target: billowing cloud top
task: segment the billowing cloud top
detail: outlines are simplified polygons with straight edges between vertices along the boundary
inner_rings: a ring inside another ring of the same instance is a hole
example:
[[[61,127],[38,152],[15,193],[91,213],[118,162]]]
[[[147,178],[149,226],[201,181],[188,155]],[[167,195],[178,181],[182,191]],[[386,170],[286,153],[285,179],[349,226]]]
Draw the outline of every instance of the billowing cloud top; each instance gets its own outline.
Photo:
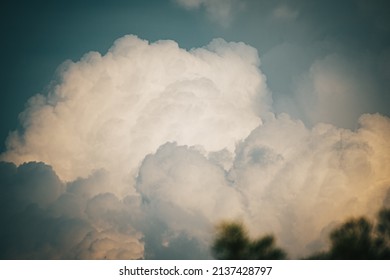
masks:
[[[8,140],[8,150],[1,158],[18,164],[28,161],[42,161],[52,165],[61,179],[68,181],[87,176],[94,170],[103,168],[110,171],[123,173],[136,167],[146,154],[153,152],[163,143],[171,140],[183,145],[199,145],[209,151],[214,151],[226,148],[233,152],[236,142],[246,136],[261,122],[259,114],[266,109],[268,95],[263,77],[258,69],[259,59],[255,49],[242,43],[228,43],[221,39],[214,40],[206,47],[189,51],[182,49],[173,41],[161,41],[151,44],[134,36],[127,36],[118,40],[105,56],[95,52],[87,54],[78,63],[68,62],[63,65],[59,75],[60,79],[48,96],[38,95],[30,99],[27,110],[22,113],[22,123],[25,130],[23,134],[13,133]]]
[[[30,100],[25,111],[21,115],[22,131],[12,133],[7,141],[8,149],[1,157],[0,172],[1,191],[0,202],[1,212],[0,221],[8,226],[0,234],[1,258],[114,258],[210,258],[209,247],[214,225],[224,219],[241,219],[249,225],[251,234],[275,233],[278,241],[294,258],[326,247],[326,236],[333,226],[347,217],[361,214],[372,216],[382,205],[390,184],[390,119],[378,114],[360,116],[357,130],[341,129],[329,124],[317,123],[311,128],[285,114],[273,115],[271,98],[259,67],[259,58],[255,49],[243,43],[230,43],[218,38],[205,47],[186,51],[172,41],[159,41],[151,44],[134,36],[124,36],[104,55],[92,51],[77,62],[67,62],[59,70],[58,80],[47,95],[37,95]],[[316,95],[326,95],[328,78],[314,68]]]

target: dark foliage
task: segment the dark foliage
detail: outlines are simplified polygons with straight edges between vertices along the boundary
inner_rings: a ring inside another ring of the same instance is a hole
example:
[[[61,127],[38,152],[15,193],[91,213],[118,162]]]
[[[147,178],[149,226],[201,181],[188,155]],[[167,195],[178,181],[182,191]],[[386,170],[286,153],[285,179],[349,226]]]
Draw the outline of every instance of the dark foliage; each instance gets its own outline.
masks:
[[[212,248],[213,254],[216,259],[235,260],[258,260],[265,259],[269,260],[274,259],[285,259],[286,253],[281,249],[276,247],[274,237],[270,235],[267,235],[259,239],[251,240],[242,224],[233,222],[229,223],[222,223],[217,230],[217,235]]]
[[[363,217],[349,220],[331,232],[330,237],[330,247],[329,251],[315,254],[309,257],[309,259],[323,259],[346,260],[371,260],[390,259],[390,209],[384,209],[379,212],[376,226],[365,218]]]
[[[382,209],[379,213],[375,223],[368,220],[364,217],[350,219],[333,230],[329,235],[330,243],[329,251],[317,252],[306,259],[331,260],[379,260],[390,259],[390,209]],[[286,255],[285,251],[275,246],[275,238],[271,235],[267,235],[255,240],[250,239],[247,232],[242,224],[234,222],[220,224],[217,229],[217,234],[212,247],[213,256],[217,259],[234,260],[256,260],[265,259],[269,260],[278,259],[285,259]]]

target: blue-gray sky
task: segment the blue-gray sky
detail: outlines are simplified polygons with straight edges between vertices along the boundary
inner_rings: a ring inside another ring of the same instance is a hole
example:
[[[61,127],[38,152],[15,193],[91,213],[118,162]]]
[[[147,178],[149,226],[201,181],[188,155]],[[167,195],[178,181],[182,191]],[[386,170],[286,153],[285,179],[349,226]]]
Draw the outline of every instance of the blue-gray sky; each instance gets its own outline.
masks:
[[[344,218],[355,215],[373,216],[381,206],[387,206],[386,194],[390,193],[390,91],[390,6],[387,1],[354,0],[336,1],[283,0],[273,1],[236,0],[98,1],[21,1],[2,1],[0,11],[1,45],[0,102],[0,224],[7,224],[0,233],[0,258],[114,258],[208,258],[213,225],[222,219],[235,218],[247,223],[252,234],[274,233],[278,241],[295,258],[325,248],[327,233]]]

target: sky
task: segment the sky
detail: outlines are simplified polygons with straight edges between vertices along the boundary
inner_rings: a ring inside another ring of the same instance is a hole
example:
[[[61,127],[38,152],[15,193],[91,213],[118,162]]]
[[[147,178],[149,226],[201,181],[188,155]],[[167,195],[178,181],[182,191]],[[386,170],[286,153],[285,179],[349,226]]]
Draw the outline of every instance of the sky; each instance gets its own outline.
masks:
[[[210,247],[216,224],[224,220],[238,220],[246,224],[252,237],[273,233],[278,244],[288,252],[290,258],[299,258],[328,247],[328,232],[347,218],[362,215],[373,218],[381,207],[390,207],[390,34],[389,3],[380,0],[312,1],[306,0],[274,1],[232,0],[102,1],[21,1],[2,1],[0,11],[1,58],[0,87],[1,96],[0,109],[0,259],[211,259]]]

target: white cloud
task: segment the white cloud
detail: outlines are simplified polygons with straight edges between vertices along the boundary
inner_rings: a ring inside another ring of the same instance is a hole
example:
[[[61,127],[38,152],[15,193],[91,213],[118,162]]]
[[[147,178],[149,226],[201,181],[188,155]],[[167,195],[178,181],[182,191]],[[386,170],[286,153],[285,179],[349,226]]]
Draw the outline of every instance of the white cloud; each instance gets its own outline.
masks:
[[[214,164],[198,151],[193,148],[167,143],[159,148],[156,154],[147,156],[140,167],[137,188],[144,202],[144,210],[147,216],[147,220],[155,219],[164,223],[172,232],[185,232],[188,236],[197,238],[203,241],[210,241],[210,232],[214,223],[219,220],[233,218],[239,218],[243,216],[240,194],[227,181],[225,177],[225,170],[219,166]]]
[[[72,181],[79,177],[85,177],[95,170],[104,169],[111,173],[113,178],[119,178],[117,182],[112,182],[111,191],[122,197],[128,193],[129,178],[128,171],[135,175],[137,167],[146,154],[153,152],[162,144],[168,141],[175,141],[181,145],[201,145],[208,151],[216,151],[226,148],[233,152],[236,142],[249,134],[251,130],[261,122],[259,115],[261,110],[266,110],[268,94],[263,77],[258,68],[259,61],[256,50],[242,43],[227,43],[221,39],[215,40],[205,47],[188,51],[180,49],[174,41],[161,41],[151,44],[134,36],[126,36],[116,42],[106,55],[102,56],[98,53],[88,53],[77,63],[67,62],[61,75],[61,82],[46,96],[38,95],[30,99],[27,109],[22,115],[22,123],[25,129],[24,134],[12,133],[7,141],[8,151],[1,158],[18,164],[32,160],[45,162],[53,166],[60,178],[67,181]]]

